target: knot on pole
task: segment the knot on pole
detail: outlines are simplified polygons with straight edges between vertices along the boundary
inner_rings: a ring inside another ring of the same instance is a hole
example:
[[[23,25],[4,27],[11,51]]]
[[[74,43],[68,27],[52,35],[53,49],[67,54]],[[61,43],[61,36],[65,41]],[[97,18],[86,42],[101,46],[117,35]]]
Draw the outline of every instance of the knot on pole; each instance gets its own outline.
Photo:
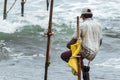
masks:
[[[54,32],[46,32],[48,33],[44,33],[44,35],[49,36],[55,35],[54,34]]]
[[[50,64],[50,61],[49,61],[47,62],[46,63],[47,68]]]

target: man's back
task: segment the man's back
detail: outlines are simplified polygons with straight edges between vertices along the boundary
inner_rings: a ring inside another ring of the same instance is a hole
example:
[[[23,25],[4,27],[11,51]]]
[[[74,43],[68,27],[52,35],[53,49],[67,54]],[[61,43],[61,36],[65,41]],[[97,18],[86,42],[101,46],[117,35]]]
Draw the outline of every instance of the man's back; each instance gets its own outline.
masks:
[[[82,41],[82,45],[85,49],[89,49],[97,53],[99,49],[100,45],[100,39],[102,38],[102,34],[100,24],[97,22],[93,20],[91,19],[93,18],[88,18],[85,20],[84,21],[81,25],[80,27],[81,31],[82,39],[83,43]]]

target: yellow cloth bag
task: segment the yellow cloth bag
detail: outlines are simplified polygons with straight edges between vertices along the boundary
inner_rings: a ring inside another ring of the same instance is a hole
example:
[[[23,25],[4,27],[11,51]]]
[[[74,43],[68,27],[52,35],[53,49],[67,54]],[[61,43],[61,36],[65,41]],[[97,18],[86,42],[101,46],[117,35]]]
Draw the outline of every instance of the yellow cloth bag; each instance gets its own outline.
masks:
[[[78,62],[77,57],[81,50],[81,46],[82,40],[80,40],[78,39],[76,43],[72,45],[71,46],[72,55],[69,61],[68,60],[68,64],[72,69],[72,73],[75,75],[79,74],[78,73]]]

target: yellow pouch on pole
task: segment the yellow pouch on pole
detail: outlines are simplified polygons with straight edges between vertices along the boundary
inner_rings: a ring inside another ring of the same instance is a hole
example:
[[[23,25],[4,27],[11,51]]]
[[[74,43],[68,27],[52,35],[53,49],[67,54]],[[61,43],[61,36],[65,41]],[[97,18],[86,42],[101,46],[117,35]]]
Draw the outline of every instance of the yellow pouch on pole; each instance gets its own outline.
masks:
[[[71,57],[69,61],[68,60],[68,64],[72,69],[72,73],[75,75],[79,74],[78,73],[78,64],[77,57],[80,52],[81,48],[81,45],[82,41],[81,40],[77,40],[77,42],[75,44],[71,45],[72,56]]]

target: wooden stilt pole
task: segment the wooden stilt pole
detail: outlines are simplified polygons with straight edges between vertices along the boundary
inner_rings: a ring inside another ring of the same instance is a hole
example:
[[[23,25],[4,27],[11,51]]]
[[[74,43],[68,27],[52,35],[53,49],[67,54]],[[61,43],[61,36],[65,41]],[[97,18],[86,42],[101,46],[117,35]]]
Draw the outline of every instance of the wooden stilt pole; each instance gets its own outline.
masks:
[[[52,25],[52,19],[53,9],[53,5],[54,1],[52,0],[51,1],[50,8],[49,21],[48,29],[47,36],[48,37],[47,44],[46,57],[45,65],[45,69],[44,80],[47,80],[48,71],[48,67],[50,63],[50,51],[51,37],[52,33],[51,29]]]
[[[81,80],[81,76],[82,66],[82,58],[80,57],[78,57],[78,80]],[[79,16],[77,16],[77,37],[80,41],[80,31],[79,20]]]
[[[23,0],[21,2],[21,15],[23,18],[24,14],[24,7],[25,1]]]
[[[48,11],[49,5],[49,0],[46,0],[47,9]]]
[[[81,63],[82,60],[80,56],[78,59],[78,80],[81,80],[81,76],[82,66],[82,61]]]
[[[7,0],[4,0],[4,10],[3,15],[3,19],[6,19],[7,17]]]
[[[79,20],[79,16],[77,16],[77,37],[80,41],[80,29]]]

